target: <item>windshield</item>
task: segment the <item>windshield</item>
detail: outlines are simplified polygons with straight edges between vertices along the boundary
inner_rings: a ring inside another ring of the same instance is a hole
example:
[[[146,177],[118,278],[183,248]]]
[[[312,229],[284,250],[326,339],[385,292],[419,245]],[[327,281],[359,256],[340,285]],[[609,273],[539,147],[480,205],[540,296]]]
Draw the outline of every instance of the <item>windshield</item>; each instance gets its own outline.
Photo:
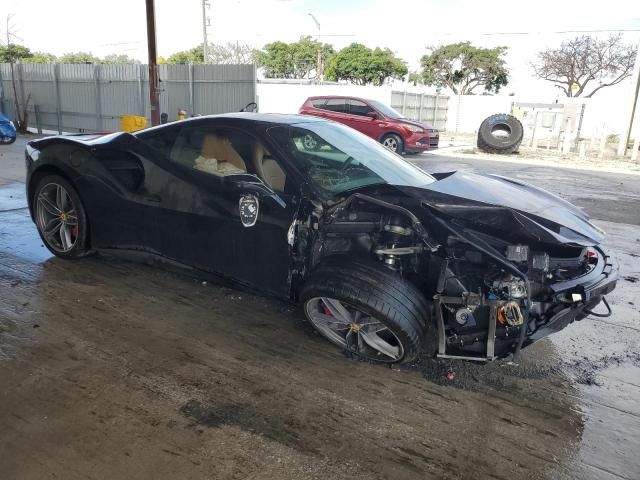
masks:
[[[435,182],[435,178],[390,151],[374,140],[348,127],[330,122],[311,122],[273,127],[268,130],[269,135],[283,148],[297,168],[302,172],[322,194],[334,195],[365,186],[384,184],[419,187]]]
[[[403,115],[391,107],[384,104],[378,101],[374,100],[368,100],[371,105],[381,113],[385,116],[389,118],[396,119],[405,118]]]

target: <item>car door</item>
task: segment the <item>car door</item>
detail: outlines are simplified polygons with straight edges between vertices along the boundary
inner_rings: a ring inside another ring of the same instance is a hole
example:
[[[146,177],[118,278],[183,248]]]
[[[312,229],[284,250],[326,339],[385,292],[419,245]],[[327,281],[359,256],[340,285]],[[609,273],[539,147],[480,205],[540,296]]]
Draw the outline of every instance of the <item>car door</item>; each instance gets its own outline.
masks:
[[[146,151],[137,148],[139,144],[132,136],[122,136],[116,140],[93,144],[92,153],[97,162],[81,162],[80,175],[76,182],[77,187],[82,194],[88,211],[101,221],[92,222],[90,231],[92,246],[101,249],[116,248],[160,252],[162,246],[159,240],[157,209],[159,197],[154,193],[153,179],[156,166],[145,157]],[[72,157],[71,162],[79,162]]]
[[[379,139],[383,132],[381,119],[375,110],[365,102],[355,99],[347,99],[347,108],[349,119],[349,125],[353,128],[377,140]],[[369,116],[374,113],[376,117]]]
[[[321,108],[323,112],[323,117],[332,120],[348,125],[348,119],[346,101],[344,98],[328,98],[325,104]]]
[[[253,159],[255,146],[260,140],[242,129],[230,128],[206,120],[199,122],[190,122],[182,128],[161,167],[169,173],[159,193],[160,199],[159,215],[163,226],[163,253],[169,258],[198,269],[214,272],[224,277],[279,296],[288,296],[289,247],[287,241],[287,233],[295,215],[298,198],[294,195],[280,191],[279,197],[284,203],[284,207],[268,196],[258,198],[258,216],[254,226],[245,227],[239,215],[240,198],[256,194],[242,182],[229,180],[245,174],[256,174]]]

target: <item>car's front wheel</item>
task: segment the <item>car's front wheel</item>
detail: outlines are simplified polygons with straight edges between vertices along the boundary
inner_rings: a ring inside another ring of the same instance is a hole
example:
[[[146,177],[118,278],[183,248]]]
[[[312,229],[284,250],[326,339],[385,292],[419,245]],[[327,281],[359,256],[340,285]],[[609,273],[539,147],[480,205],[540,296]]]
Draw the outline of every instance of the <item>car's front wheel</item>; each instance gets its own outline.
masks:
[[[46,247],[55,255],[64,258],[78,258],[87,255],[88,231],[87,216],[80,198],[74,187],[64,178],[58,175],[47,175],[39,180],[34,190],[33,200],[35,221],[38,231]]]
[[[398,154],[402,154],[404,149],[403,140],[399,135],[392,133],[383,136],[381,140],[382,145],[394,152]]]
[[[385,363],[409,362],[420,352],[429,323],[430,306],[424,297],[414,286],[386,267],[364,262],[357,262],[341,259],[319,267],[305,283],[300,294],[307,319],[322,336],[348,352],[364,359]]]
[[[303,145],[305,150],[310,151],[314,151],[318,149],[318,142],[312,135],[308,134],[303,137]]]

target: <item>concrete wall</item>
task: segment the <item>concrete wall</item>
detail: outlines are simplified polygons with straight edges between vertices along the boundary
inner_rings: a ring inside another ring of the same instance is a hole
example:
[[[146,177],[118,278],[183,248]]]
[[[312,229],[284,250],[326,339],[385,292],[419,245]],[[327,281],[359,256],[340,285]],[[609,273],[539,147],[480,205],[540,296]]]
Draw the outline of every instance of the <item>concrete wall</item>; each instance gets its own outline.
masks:
[[[448,117],[446,124],[446,131],[451,132],[468,133],[477,131],[480,124],[487,116],[497,113],[506,113],[510,112],[514,97],[506,96],[487,96],[475,95],[455,96],[450,96],[449,103]]]
[[[520,96],[497,95],[491,96],[473,95],[471,96],[451,96],[449,100],[449,107],[446,128],[447,132],[470,133],[476,132],[483,119],[495,113],[509,113],[513,103],[553,103],[553,100],[534,95]],[[625,119],[619,103],[613,103],[607,95],[597,96],[591,99],[583,98],[572,99],[562,98],[557,99],[559,103],[577,102],[579,112],[583,103],[585,106],[580,135],[582,137],[598,137],[602,135],[617,134],[623,131]],[[640,136],[640,112],[636,117],[632,136]]]

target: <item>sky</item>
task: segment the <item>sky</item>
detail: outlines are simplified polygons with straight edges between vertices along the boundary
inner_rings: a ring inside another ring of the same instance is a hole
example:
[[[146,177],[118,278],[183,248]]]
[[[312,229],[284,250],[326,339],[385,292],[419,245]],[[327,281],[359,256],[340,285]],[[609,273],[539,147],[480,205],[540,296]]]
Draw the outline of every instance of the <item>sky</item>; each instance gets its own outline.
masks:
[[[370,47],[388,47],[408,63],[410,70],[418,70],[420,57],[427,52],[427,47],[467,40],[477,45],[488,47],[503,45],[510,48],[507,59],[511,73],[511,82],[505,92],[520,94],[529,89],[540,89],[550,97],[558,94],[549,84],[533,79],[530,64],[539,50],[555,45],[579,33],[555,33],[576,30],[632,30],[623,34],[629,42],[640,42],[640,2],[631,0],[585,0],[570,3],[553,0],[533,0],[496,3],[468,0],[427,1],[421,0],[210,0],[209,40],[215,43],[240,41],[258,47],[275,40],[294,41],[305,35],[318,36],[318,30],[309,13],[319,20],[321,39],[339,48],[354,42],[363,43]],[[72,51],[89,51],[99,56],[111,53],[126,54],[146,63],[145,0],[0,0],[0,33],[5,37],[5,16],[12,14],[11,24],[19,42],[36,51],[46,51],[59,55]],[[191,48],[202,41],[202,0],[156,0],[157,45],[159,55],[166,57],[177,51]]]

